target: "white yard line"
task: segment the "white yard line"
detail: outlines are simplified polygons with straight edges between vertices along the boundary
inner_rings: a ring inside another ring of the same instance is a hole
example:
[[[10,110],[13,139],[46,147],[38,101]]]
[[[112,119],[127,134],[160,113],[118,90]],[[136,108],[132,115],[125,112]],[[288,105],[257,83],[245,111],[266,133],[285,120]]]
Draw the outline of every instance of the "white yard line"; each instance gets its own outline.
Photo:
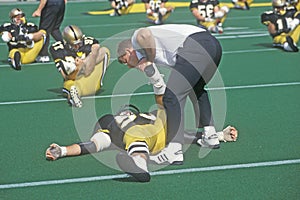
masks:
[[[233,169],[241,169],[250,168],[263,167],[278,166],[292,164],[298,164],[300,163],[300,159],[296,159],[292,160],[285,160],[265,162],[252,163],[240,164],[229,165],[215,166],[196,168],[191,168],[174,170],[170,170],[151,172],[151,176],[171,175],[178,174],[193,173],[197,172],[216,171],[226,170]],[[117,174],[115,175],[98,176],[90,177],[75,178],[67,179],[52,180],[44,181],[29,182],[9,184],[4,184],[0,185],[0,189],[22,188],[46,185],[54,185],[70,183],[76,183],[89,182],[109,180],[116,179],[126,178],[129,176],[125,174]]]
[[[227,90],[242,89],[264,88],[269,87],[274,87],[291,86],[295,86],[300,85],[300,82],[289,82],[285,83],[281,83],[261,84],[253,85],[235,86],[231,86],[212,88],[207,88],[208,91]],[[58,99],[50,99],[30,100],[18,101],[0,102],[0,106],[3,105],[10,105],[23,104],[42,103],[49,102],[66,101],[66,99],[62,98]],[[155,94],[152,92],[146,92],[142,93],[124,94],[122,94],[104,95],[98,96],[92,96],[82,97],[82,99],[95,99],[112,98],[121,97],[136,96],[151,95]]]

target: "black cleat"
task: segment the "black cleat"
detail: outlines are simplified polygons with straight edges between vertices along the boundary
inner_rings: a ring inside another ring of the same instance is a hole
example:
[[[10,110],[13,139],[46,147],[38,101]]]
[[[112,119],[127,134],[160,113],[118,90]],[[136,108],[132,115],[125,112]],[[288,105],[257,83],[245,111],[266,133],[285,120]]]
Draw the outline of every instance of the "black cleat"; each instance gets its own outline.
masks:
[[[16,70],[21,70],[21,56],[20,52],[15,52],[12,63],[12,67]]]
[[[288,44],[292,50],[293,52],[297,52],[300,50],[298,48],[294,43],[293,39],[289,36],[288,37],[287,35],[286,40]]]

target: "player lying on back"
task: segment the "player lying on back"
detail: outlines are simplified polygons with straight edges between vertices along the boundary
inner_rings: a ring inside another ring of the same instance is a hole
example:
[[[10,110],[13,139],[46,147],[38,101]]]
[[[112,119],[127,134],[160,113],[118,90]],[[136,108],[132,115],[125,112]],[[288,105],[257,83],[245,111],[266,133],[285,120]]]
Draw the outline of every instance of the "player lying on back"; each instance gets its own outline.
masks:
[[[261,23],[267,26],[269,33],[273,40],[273,47],[279,47],[286,51],[291,52],[298,52],[297,44],[299,40],[300,32],[300,28],[299,24],[300,20],[300,13],[293,7],[287,7],[286,0],[273,0],[272,2],[273,10],[264,12],[261,16]]]
[[[158,153],[166,147],[166,132],[165,128],[166,116],[164,111],[161,106],[157,111],[149,112],[140,112],[138,108],[132,105],[127,105],[115,115],[108,114],[101,117],[96,124],[90,141],[77,143],[67,146],[60,146],[54,143],[46,150],[46,158],[53,161],[63,157],[73,156],[77,156],[104,151],[104,150],[115,149],[121,150],[116,156],[117,163],[121,169],[123,171],[134,177],[138,182],[146,182],[150,181],[150,176],[148,168],[149,159],[151,159],[151,155]],[[229,126],[222,131],[217,133],[220,141],[236,141],[238,134],[237,130],[233,127]],[[173,162],[173,160],[177,160],[176,156],[183,156],[182,151],[175,155],[171,154],[163,154],[168,157],[168,162],[163,164],[183,164],[179,163]],[[189,143],[196,143],[196,141],[201,138],[201,135],[192,135],[188,134],[186,141]],[[155,159],[159,159],[157,156]]]
[[[50,52],[55,62],[56,67],[64,79],[63,92],[67,97],[70,104],[76,107],[82,107],[81,96],[93,95],[100,90],[106,70],[108,66],[110,57],[110,51],[105,47],[101,47],[98,41],[94,38],[83,35],[82,31],[76,25],[69,25],[64,28],[63,34],[64,42],[59,41],[50,46]]]
[[[25,14],[22,10],[18,8],[14,8],[9,12],[9,16],[11,21],[10,23],[5,23],[0,26],[0,34],[3,41],[7,43],[9,51],[8,59],[9,63],[13,69],[17,70],[21,70],[21,65],[30,63],[34,62],[39,53],[43,46],[46,38],[46,31],[38,29],[37,25],[26,21]]]

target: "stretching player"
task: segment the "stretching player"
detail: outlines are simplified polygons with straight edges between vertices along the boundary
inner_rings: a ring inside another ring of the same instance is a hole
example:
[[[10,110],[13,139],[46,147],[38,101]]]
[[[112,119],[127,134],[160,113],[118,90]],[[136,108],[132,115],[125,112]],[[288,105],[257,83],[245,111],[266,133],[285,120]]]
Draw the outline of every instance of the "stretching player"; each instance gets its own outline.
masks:
[[[300,20],[300,12],[293,7],[286,7],[286,0],[273,0],[272,2],[273,10],[264,12],[261,16],[261,22],[267,26],[269,33],[273,39],[273,47],[279,47],[286,51],[291,52],[298,52],[297,42],[299,41],[300,32],[300,28],[299,24]]]
[[[253,0],[233,0],[231,1],[234,6],[235,9],[248,10],[250,10],[250,5],[252,4]]]
[[[0,26],[0,35],[2,35],[2,40],[7,43],[9,51],[8,59],[10,66],[16,70],[21,70],[21,65],[30,63],[34,62],[39,53],[43,46],[46,38],[46,30],[38,30],[38,27],[34,24],[26,21],[25,14],[22,10],[18,8],[14,8],[9,12],[9,16],[11,21],[10,23],[5,23]]]
[[[144,182],[150,181],[148,166],[149,155],[157,153],[163,149],[166,144],[166,133],[165,128],[166,116],[164,110],[160,108],[156,111],[149,113],[140,112],[138,108],[132,105],[127,106],[115,115],[108,114],[101,117],[96,124],[90,141],[77,143],[67,146],[60,146],[54,143],[46,150],[46,158],[53,161],[63,157],[72,156],[77,156],[99,152],[117,147],[122,150],[117,155],[116,159],[119,166],[123,171],[133,176],[137,181]],[[237,137],[237,130],[233,127],[229,127],[218,133],[219,141],[236,141]],[[196,137],[191,137],[189,136],[187,140],[194,141]],[[174,159],[172,154],[165,156],[170,156],[170,160]],[[172,163],[175,164],[183,164],[181,163]]]
[[[121,16],[123,14],[128,14],[132,6],[135,2],[135,0],[108,0],[111,2],[111,6],[114,10],[114,12],[109,15],[111,16]]]
[[[171,6],[166,6],[166,3],[169,1],[167,0],[142,0],[142,1],[145,5],[146,15],[147,13],[147,18],[151,23],[158,24],[162,24],[170,15],[174,10],[175,9]]]
[[[82,107],[82,102],[80,98],[81,96],[94,95],[100,89],[103,84],[102,82],[110,59],[110,51],[105,47],[100,47],[99,41],[92,37],[86,37],[76,25],[69,25],[64,28],[63,34],[64,42],[59,41],[53,44],[50,48],[50,52],[55,62],[57,68],[64,80],[64,84],[63,93],[66,94],[69,103],[73,106],[78,107]]]
[[[202,27],[206,28],[208,30],[213,33],[223,33],[223,24],[229,11],[229,7],[225,6],[220,7],[219,1],[217,0],[192,0],[189,7],[191,12],[196,19],[199,26]]]

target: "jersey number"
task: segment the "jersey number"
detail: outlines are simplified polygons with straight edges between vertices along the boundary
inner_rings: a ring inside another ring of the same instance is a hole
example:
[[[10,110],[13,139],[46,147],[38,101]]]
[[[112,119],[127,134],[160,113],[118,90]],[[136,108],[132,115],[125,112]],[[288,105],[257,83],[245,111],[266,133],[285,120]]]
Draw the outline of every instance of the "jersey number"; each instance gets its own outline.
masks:
[[[203,17],[213,17],[214,15],[214,8],[212,4],[207,4],[209,5],[198,5],[198,10],[199,14]]]

